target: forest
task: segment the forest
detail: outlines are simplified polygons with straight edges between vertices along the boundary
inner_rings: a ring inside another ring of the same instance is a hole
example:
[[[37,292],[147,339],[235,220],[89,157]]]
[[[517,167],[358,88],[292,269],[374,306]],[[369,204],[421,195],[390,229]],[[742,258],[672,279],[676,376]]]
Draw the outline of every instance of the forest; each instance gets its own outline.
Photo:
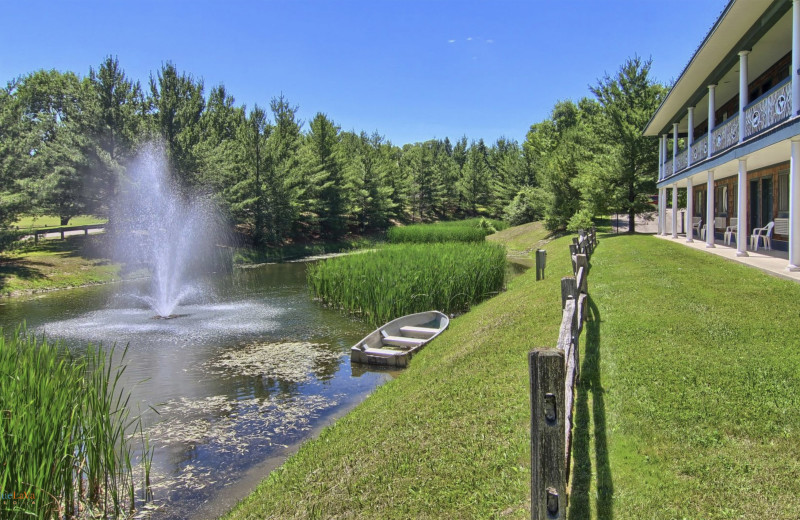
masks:
[[[125,187],[126,169],[144,143],[159,142],[180,185],[214,199],[231,226],[243,231],[255,244],[281,244],[295,240],[337,237],[383,230],[398,222],[423,222],[477,216],[503,218],[514,224],[542,219],[550,230],[584,227],[597,216],[618,212],[632,216],[651,208],[648,195],[655,192],[657,142],[643,137],[641,132],[667,90],[649,77],[651,62],[637,57],[627,60],[614,74],[598,79],[584,99],[558,101],[546,120],[532,124],[523,142],[504,137],[491,144],[464,136],[397,145],[385,139],[378,131],[344,130],[322,111],[306,122],[298,119],[298,106],[281,93],[263,105],[241,106],[221,83],[206,91],[204,82],[167,61],[143,83],[128,77],[116,57],[110,56],[84,74],[41,69],[10,80],[0,91],[0,229],[9,227],[21,215],[56,215],[64,225],[77,215],[109,216],[113,197]]]

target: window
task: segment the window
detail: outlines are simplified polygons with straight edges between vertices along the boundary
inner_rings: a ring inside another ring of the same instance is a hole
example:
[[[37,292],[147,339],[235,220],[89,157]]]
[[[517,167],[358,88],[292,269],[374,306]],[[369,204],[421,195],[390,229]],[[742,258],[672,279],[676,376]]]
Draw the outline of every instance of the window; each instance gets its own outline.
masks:
[[[704,216],[704,207],[705,205],[703,200],[705,192],[699,190],[695,192],[694,203],[695,208],[694,209],[694,214],[698,216]]]
[[[733,199],[731,211],[731,217],[737,217],[738,207],[738,189],[733,189],[735,190],[732,190]]]
[[[778,211],[778,217],[788,217],[789,207],[789,177],[788,172],[780,172],[778,175],[777,189]]]
[[[715,192],[715,213],[718,215],[726,215],[728,210],[727,197],[727,185],[723,185],[721,186],[717,186]]]

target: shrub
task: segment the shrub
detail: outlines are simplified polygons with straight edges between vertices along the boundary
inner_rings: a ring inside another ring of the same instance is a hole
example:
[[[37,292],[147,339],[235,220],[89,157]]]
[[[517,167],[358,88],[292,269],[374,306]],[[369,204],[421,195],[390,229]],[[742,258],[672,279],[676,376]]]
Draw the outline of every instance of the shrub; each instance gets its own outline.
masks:
[[[541,205],[537,203],[537,196],[535,188],[524,186],[517,194],[514,198],[504,210],[504,220],[513,226],[520,225],[541,219],[542,214]]]

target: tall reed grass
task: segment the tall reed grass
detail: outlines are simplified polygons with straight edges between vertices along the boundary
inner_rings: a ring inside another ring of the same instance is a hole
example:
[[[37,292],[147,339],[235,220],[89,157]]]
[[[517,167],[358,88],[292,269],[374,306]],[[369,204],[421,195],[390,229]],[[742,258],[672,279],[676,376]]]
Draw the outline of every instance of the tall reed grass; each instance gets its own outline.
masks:
[[[447,242],[482,242],[486,236],[507,227],[505,223],[501,221],[482,218],[475,218],[461,221],[447,221],[428,224],[416,224],[407,226],[390,228],[387,232],[387,238],[390,243],[424,243]]]
[[[377,325],[406,314],[435,309],[445,312],[466,311],[470,306],[495,294],[503,288],[506,266],[505,250],[503,246],[487,243],[454,243],[389,245],[366,253],[334,258],[309,265],[307,274],[311,293],[325,304],[364,316],[372,325]]]
[[[135,489],[133,436],[142,441],[141,455],[144,471],[141,484],[148,485],[152,452],[143,433],[140,417],[132,417],[128,409],[130,395],[119,383],[124,370],[124,350],[119,365],[113,365],[114,348],[108,351],[90,345],[85,355],[75,356],[59,344],[37,339],[20,327],[7,339],[0,328],[0,494],[0,518],[17,518],[120,517],[132,512],[136,502]]]

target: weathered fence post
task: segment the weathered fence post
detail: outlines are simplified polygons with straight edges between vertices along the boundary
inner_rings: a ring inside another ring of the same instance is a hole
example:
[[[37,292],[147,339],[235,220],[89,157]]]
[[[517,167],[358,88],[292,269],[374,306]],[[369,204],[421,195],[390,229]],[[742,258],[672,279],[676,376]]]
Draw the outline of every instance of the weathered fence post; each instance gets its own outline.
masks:
[[[536,263],[536,281],[544,279],[544,272],[546,265],[546,250],[541,249],[537,249],[535,257]]]
[[[529,353],[530,392],[531,398],[531,519],[535,520],[566,519],[566,480],[564,458],[565,451],[564,420],[564,403],[565,360],[563,352],[551,349],[535,349]]]
[[[584,270],[584,274],[581,279],[579,288],[580,292],[586,294],[588,287],[587,283],[588,273],[588,269],[589,269],[587,256],[584,254],[577,254],[576,257],[576,268],[579,273],[581,268],[585,269]]]
[[[573,277],[564,277],[561,281],[561,288],[562,310],[566,307],[566,301],[569,299],[577,299],[578,292],[577,289],[577,280]]]
[[[89,227],[88,225],[84,227],[85,236],[88,236],[89,234]]]
[[[63,227],[60,231],[60,236],[63,241],[65,238],[65,233]]]

